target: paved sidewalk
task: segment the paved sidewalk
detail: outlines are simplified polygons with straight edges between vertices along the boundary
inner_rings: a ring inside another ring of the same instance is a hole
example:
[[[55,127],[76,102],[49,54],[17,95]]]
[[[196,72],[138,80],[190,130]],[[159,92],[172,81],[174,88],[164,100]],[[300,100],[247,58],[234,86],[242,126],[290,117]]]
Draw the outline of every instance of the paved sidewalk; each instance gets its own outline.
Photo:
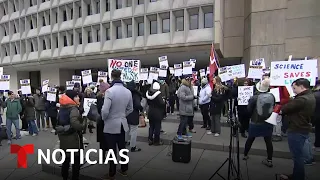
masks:
[[[125,178],[117,176],[117,179],[147,180],[151,179],[160,180],[164,179],[169,180],[179,179],[184,180],[197,180],[208,179],[214,173],[227,157],[229,153],[199,149],[192,149],[192,161],[188,164],[174,163],[168,155],[169,150],[168,146],[159,146],[161,147],[149,146],[143,142],[138,142],[138,146],[142,148],[142,152],[129,153],[130,158],[129,171],[129,177]],[[38,179],[43,180],[54,179],[61,179],[59,167],[44,165],[46,173],[42,171],[42,166],[37,164],[37,154],[32,155],[28,155],[28,169],[16,169],[16,155],[10,154],[10,147],[4,143],[0,150],[0,180],[17,180],[21,179],[32,180]],[[292,169],[292,161],[287,159],[274,158],[274,168],[268,168],[261,164],[264,157],[251,155],[247,163],[241,159],[241,172],[244,179],[247,179],[247,172],[248,170],[250,179],[268,180],[275,179],[275,173],[283,172],[290,173]],[[34,137],[28,136],[13,142],[22,145],[30,143],[35,144],[35,149],[51,149],[55,147],[57,143],[58,137],[48,132],[41,132],[40,136]],[[81,179],[100,179],[108,170],[107,165],[94,165],[81,170]],[[316,180],[320,179],[320,173],[317,172],[320,167],[320,164],[310,167],[306,167],[308,180]],[[84,135],[90,143],[89,148],[99,148],[96,142],[96,133]],[[225,165],[220,172],[222,176],[226,177],[227,173],[227,168]],[[221,178],[217,176],[212,179],[220,180]]]

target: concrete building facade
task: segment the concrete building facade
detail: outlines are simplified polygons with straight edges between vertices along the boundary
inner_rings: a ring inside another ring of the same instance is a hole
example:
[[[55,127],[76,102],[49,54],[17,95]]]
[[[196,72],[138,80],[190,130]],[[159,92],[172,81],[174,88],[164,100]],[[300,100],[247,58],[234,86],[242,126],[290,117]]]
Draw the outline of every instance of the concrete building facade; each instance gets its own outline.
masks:
[[[140,59],[143,66],[157,65],[159,56],[167,55],[171,65],[193,58],[197,59],[197,66],[201,67],[207,66],[211,44],[213,41],[222,65],[226,65],[243,63],[248,64],[251,59],[264,57],[268,65],[273,60],[283,60],[291,54],[296,58],[319,56],[320,44],[320,11],[316,9],[320,4],[320,0],[158,0],[0,0],[0,50],[1,64],[4,68],[4,73],[11,75],[10,87],[14,90],[19,89],[19,79],[30,78],[33,86],[38,87],[43,80],[50,79],[50,85],[64,85],[66,80],[71,80],[71,76],[79,73],[79,69],[96,69],[107,70],[107,58]]]

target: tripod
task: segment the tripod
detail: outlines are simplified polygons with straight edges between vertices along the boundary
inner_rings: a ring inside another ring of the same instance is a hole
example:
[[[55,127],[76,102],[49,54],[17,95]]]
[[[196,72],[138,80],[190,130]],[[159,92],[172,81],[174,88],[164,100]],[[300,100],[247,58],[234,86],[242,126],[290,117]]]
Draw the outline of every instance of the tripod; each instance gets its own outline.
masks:
[[[230,134],[229,151],[229,155],[228,157],[209,179],[210,180],[216,175],[217,175],[223,179],[226,180],[223,176],[219,174],[219,172],[222,168],[222,167],[228,163],[228,176],[227,180],[231,180],[231,173],[233,176],[235,171],[236,175],[236,178],[233,180],[240,180],[240,163],[239,158],[240,160],[239,147],[239,132],[238,134],[239,124],[238,117],[237,106],[234,106],[234,99],[228,99],[228,108],[229,106],[228,115],[228,123],[230,123]],[[233,145],[234,141],[234,137],[236,140],[237,162],[237,166],[235,165],[235,161],[232,156],[233,149],[234,149]],[[233,106],[235,110],[234,113],[233,112],[232,110]],[[235,120],[234,118],[233,120],[233,113],[235,116]]]

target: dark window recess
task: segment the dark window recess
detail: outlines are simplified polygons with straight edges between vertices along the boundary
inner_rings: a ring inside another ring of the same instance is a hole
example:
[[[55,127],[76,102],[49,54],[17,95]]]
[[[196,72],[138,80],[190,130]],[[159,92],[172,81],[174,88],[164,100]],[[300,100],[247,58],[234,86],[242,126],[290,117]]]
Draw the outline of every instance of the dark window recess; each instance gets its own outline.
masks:
[[[17,33],[17,30],[15,25],[14,23],[13,28],[14,33]]]
[[[91,15],[92,15],[92,11],[91,6],[89,3],[87,6],[87,12],[88,16]]]
[[[144,0],[138,0],[138,5],[144,4]]]
[[[99,0],[96,4],[97,9],[96,10],[98,15],[100,12],[100,2]]]
[[[176,20],[176,31],[184,31],[184,17],[177,17]]]
[[[144,36],[144,23],[138,23],[138,36]]]
[[[46,44],[44,39],[43,41],[43,50],[46,50],[47,49]]]
[[[15,54],[19,54],[18,53],[16,45],[14,48],[15,52]]]
[[[190,18],[190,30],[198,29],[199,28],[198,23],[198,15],[191,15]]]
[[[74,44],[74,35],[72,33],[70,40],[70,46],[73,46]]]
[[[110,11],[110,0],[106,0],[106,11]]]
[[[58,13],[55,13],[55,23],[58,23]]]
[[[170,31],[170,19],[163,19],[162,24],[162,32],[165,33],[169,33]]]
[[[59,41],[57,36],[56,38],[56,48],[60,47],[59,46]]]
[[[97,32],[96,36],[97,42],[100,42],[100,30],[97,30]]]
[[[63,20],[66,21],[67,21],[67,13],[65,9],[63,12]]]
[[[79,18],[82,17],[82,9],[80,5],[79,10]]]
[[[7,36],[7,33],[5,29],[4,34],[4,36]]]
[[[34,49],[32,41],[30,44],[31,50],[31,52],[34,52]]]
[[[13,5],[13,11],[16,12],[16,8],[14,2]]]
[[[70,9],[70,19],[73,19],[73,9]]]
[[[122,0],[116,0],[116,9],[121,9],[122,7]]]
[[[82,33],[79,33],[79,44],[82,44]]]
[[[64,35],[64,47],[68,46],[67,39],[66,35],[65,37]]]
[[[213,17],[213,13],[205,13],[204,17],[205,15],[204,22],[204,27],[207,28],[212,28],[213,26],[213,20],[214,22]]]
[[[118,26],[116,27],[117,31],[117,39],[122,39],[122,33],[121,26]]]
[[[43,17],[42,20],[43,21],[42,25],[45,26],[46,26],[45,19],[45,17]]]
[[[5,56],[8,56],[8,53],[6,47],[5,50]]]
[[[107,41],[110,40],[110,29],[108,28],[106,28],[106,39]]]
[[[132,25],[130,24],[128,25],[127,26],[127,35],[128,39],[130,37],[132,37]]]
[[[33,0],[30,0],[30,7],[34,6],[33,5]]]
[[[35,28],[33,26],[32,20],[30,20],[30,29],[31,29]]]
[[[91,31],[88,31],[88,43],[92,43],[92,35]]]
[[[150,34],[157,34],[157,21],[150,21]]]

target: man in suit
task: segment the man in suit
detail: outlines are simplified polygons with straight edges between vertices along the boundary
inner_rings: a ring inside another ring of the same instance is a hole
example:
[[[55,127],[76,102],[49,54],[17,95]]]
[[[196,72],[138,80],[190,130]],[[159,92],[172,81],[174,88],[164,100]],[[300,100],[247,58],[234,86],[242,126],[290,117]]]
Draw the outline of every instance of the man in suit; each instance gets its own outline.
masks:
[[[104,103],[101,111],[101,115],[104,122],[104,130],[103,130],[106,143],[108,149],[117,152],[117,145],[120,152],[121,149],[125,149],[125,134],[129,129],[126,117],[133,111],[133,104],[131,92],[126,88],[121,80],[121,70],[112,70],[111,74],[112,82],[110,88],[105,92]],[[106,179],[115,179],[116,169],[116,165],[112,160],[108,163],[110,164],[109,173]],[[123,164],[125,165],[121,165],[121,169],[117,172],[123,176],[127,176],[128,164]],[[122,161],[126,161],[123,158]]]

